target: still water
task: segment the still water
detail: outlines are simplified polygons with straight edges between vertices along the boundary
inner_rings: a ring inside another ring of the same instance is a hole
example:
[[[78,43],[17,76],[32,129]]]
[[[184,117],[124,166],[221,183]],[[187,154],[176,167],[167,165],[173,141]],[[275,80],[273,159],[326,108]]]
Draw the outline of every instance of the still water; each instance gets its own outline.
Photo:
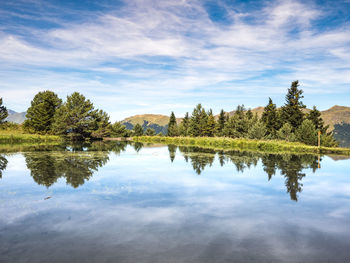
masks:
[[[153,262],[350,262],[350,159],[331,156],[297,155],[267,155],[244,152],[217,152],[203,148],[132,144],[116,142],[107,144],[94,144],[90,146],[65,146],[40,148],[0,154],[0,262]]]

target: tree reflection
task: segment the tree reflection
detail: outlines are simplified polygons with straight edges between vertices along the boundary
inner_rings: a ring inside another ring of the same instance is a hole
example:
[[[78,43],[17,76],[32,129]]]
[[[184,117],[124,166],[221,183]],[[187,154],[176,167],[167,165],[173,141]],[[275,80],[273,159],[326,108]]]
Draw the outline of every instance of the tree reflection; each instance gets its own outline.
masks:
[[[213,164],[216,155],[221,166],[233,164],[238,172],[242,172],[247,169],[257,166],[260,160],[262,164],[264,172],[267,174],[269,181],[278,172],[285,177],[285,184],[287,191],[290,195],[291,200],[298,201],[298,195],[302,190],[303,185],[302,180],[305,176],[304,169],[311,169],[314,173],[319,167],[320,157],[308,154],[299,155],[287,154],[268,154],[238,151],[218,151],[196,147],[190,147],[180,146],[179,149],[184,157],[186,162],[191,162],[193,169],[197,174],[201,174],[207,166],[211,166]],[[175,158],[176,150],[170,150],[168,145],[171,161]]]
[[[2,178],[2,174],[5,169],[6,169],[8,162],[8,161],[4,156],[0,155],[0,179]]]
[[[24,154],[27,166],[31,173],[31,175],[36,183],[49,187],[53,185],[60,178],[65,178],[66,182],[73,187],[76,188],[82,185],[93,176],[94,172],[107,163],[109,159],[109,153],[112,152],[118,154],[126,149],[128,142],[95,142],[91,144],[81,144],[67,145],[64,151],[28,152]]]

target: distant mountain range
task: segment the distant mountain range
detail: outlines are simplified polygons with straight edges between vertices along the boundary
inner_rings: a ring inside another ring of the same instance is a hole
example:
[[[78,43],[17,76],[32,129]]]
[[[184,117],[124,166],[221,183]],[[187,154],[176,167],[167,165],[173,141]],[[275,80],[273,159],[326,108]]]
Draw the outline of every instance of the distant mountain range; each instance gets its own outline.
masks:
[[[8,118],[7,116],[6,121],[12,122],[20,124],[23,123],[26,118],[25,119],[26,112],[16,112],[12,110],[9,109],[8,112]]]

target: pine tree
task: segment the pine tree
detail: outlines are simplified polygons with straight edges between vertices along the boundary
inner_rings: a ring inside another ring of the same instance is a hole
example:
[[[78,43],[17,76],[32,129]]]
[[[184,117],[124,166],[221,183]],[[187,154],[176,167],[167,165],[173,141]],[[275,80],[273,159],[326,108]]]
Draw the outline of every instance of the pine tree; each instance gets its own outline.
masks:
[[[128,131],[125,125],[124,125],[120,122],[116,122],[112,125],[111,130],[111,136],[116,137],[129,137],[130,135],[129,129]]]
[[[178,136],[178,129],[176,119],[174,112],[171,112],[170,118],[169,120],[168,127],[167,136]]]
[[[285,123],[277,133],[277,138],[282,140],[291,141],[295,141],[295,134],[293,133],[293,129],[291,125],[289,123]]]
[[[136,136],[142,136],[144,133],[143,129],[141,125],[137,123],[133,128],[133,135]]]
[[[0,124],[4,122],[4,121],[8,116],[8,112],[6,107],[2,105],[3,101],[1,97],[0,99]]]
[[[276,106],[273,102],[271,98],[269,98],[269,101],[267,105],[265,106],[263,114],[261,119],[262,121],[265,125],[267,129],[267,134],[271,136],[272,138],[276,137],[277,131],[281,128],[278,112],[276,108]]]
[[[57,134],[64,135],[68,137],[73,140],[83,140],[91,137],[92,132],[96,131],[96,116],[97,112],[94,108],[93,104],[81,94],[77,92],[72,93],[74,94],[67,96],[67,101],[60,107],[56,111],[54,116],[53,131]]]
[[[194,109],[191,116],[189,126],[188,134],[191,136],[196,137],[201,136],[201,116],[203,109],[200,103]]]
[[[317,131],[321,131],[322,134],[327,134],[327,130],[329,127],[329,125],[325,126],[324,125],[324,121],[321,116],[321,112],[315,107],[317,106],[313,106],[313,108],[307,115],[306,119],[311,120],[313,124],[314,124]]]
[[[54,92],[50,91],[44,91],[36,94],[31,103],[31,106],[27,109],[26,119],[24,123],[24,126],[26,130],[37,133],[47,133],[52,131],[52,125],[54,121],[54,116],[57,109],[62,105],[62,101]]]
[[[207,115],[208,116],[207,118],[206,131],[205,136],[212,137],[215,135],[216,131],[216,122],[211,109],[210,109]]]
[[[95,117],[94,115],[95,120],[95,124],[96,126],[94,130],[91,135],[92,137],[101,139],[101,138],[105,137],[109,137],[111,135],[112,129],[111,123],[110,123],[108,114],[102,110],[97,110],[99,111],[95,111]]]
[[[265,125],[262,121],[257,121],[252,125],[248,131],[248,138],[253,139],[264,139],[266,135],[267,131],[267,129]]]
[[[305,119],[296,131],[296,137],[298,141],[309,145],[317,145],[317,132],[315,126],[311,120]]]
[[[156,134],[155,130],[152,128],[147,128],[145,132],[145,135],[148,136],[155,136]]]
[[[283,122],[287,122],[290,123],[294,131],[300,126],[303,121],[304,117],[304,114],[302,110],[306,107],[305,106],[301,101],[303,92],[301,89],[298,89],[299,85],[299,81],[296,81],[292,82],[291,86],[288,90],[286,97],[286,102],[282,109],[281,115],[282,119]]]
[[[223,132],[224,127],[227,120],[226,114],[223,109],[220,112],[217,124],[216,133],[217,136],[222,136],[224,135]]]
[[[188,135],[189,123],[190,121],[189,114],[187,111],[182,121],[179,126],[179,135],[183,136],[187,136]]]

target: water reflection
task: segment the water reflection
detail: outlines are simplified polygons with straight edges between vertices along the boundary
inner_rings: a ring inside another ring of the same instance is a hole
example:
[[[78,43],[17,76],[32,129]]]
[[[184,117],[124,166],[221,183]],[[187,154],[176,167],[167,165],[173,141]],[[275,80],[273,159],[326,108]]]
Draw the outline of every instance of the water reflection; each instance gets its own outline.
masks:
[[[31,175],[36,183],[49,187],[56,183],[59,178],[65,178],[66,183],[76,188],[82,185],[93,176],[94,173],[108,162],[110,153],[119,154],[125,151],[130,144],[137,153],[145,146],[141,143],[135,143],[119,141],[115,142],[102,142],[83,144],[57,145],[37,147],[35,151],[29,151],[23,153],[26,163]],[[269,181],[278,173],[284,177],[286,190],[292,200],[297,201],[298,195],[302,190],[303,186],[302,181],[306,174],[302,171],[306,169],[310,169],[314,172],[319,168],[319,164],[321,160],[319,156],[304,154],[300,155],[284,154],[268,154],[239,151],[218,151],[192,146],[185,146],[167,145],[170,161],[174,162],[178,150],[186,162],[191,164],[194,171],[200,176],[205,169],[212,166],[217,158],[217,160],[221,166],[229,165],[233,165],[238,172],[243,172],[257,166],[260,161]],[[0,179],[2,176],[2,171],[6,169],[7,163],[7,159],[2,155],[0,155]]]
[[[267,175],[269,180],[279,171],[281,175],[285,177],[285,184],[287,191],[290,195],[291,200],[298,201],[298,195],[302,190],[303,185],[302,180],[305,176],[304,169],[311,169],[314,173],[319,167],[320,157],[318,156],[307,154],[298,155],[288,154],[269,154],[235,151],[217,151],[210,149],[205,149],[197,147],[191,147],[179,146],[179,150],[182,154],[186,162],[190,162],[195,172],[199,175],[203,172],[206,167],[212,166],[216,156],[218,156],[218,160],[221,166],[222,166],[232,163],[235,167],[237,171],[241,172],[252,167],[256,167],[260,159],[261,160],[263,168]],[[175,160],[175,156],[177,147],[168,145],[168,148],[171,161]]]
[[[2,178],[2,174],[5,169],[6,169],[8,162],[8,160],[2,155],[0,155],[0,179]]]

